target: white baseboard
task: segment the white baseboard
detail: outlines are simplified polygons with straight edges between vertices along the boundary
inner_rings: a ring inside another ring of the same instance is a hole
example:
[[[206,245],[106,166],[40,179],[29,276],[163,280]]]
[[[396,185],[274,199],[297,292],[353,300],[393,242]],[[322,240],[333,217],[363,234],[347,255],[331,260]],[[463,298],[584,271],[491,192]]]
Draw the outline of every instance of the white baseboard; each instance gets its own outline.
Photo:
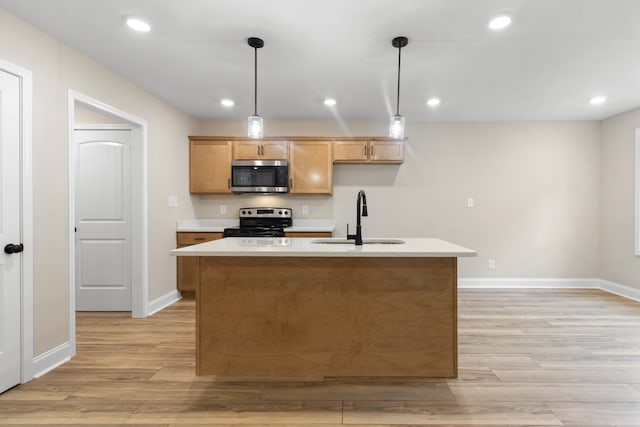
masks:
[[[181,294],[176,290],[159,297],[148,303],[147,310],[148,316],[150,316],[181,299]]]
[[[524,289],[537,288],[562,289],[598,289],[600,280],[595,278],[583,279],[578,278],[574,279],[546,278],[458,278],[458,288],[497,288],[516,289],[520,288]]]
[[[34,357],[31,369],[32,374],[31,378],[25,379],[28,381],[32,379],[37,378],[45,374],[70,360],[74,355],[70,344],[68,341],[38,356]]]
[[[601,278],[600,283],[600,289],[604,290],[610,293],[629,299],[640,302],[640,289],[633,288],[628,286],[605,280]]]
[[[470,289],[474,288],[513,289],[598,289],[636,301],[640,301],[640,289],[633,288],[628,286],[596,278],[489,278],[458,278],[458,287]]]

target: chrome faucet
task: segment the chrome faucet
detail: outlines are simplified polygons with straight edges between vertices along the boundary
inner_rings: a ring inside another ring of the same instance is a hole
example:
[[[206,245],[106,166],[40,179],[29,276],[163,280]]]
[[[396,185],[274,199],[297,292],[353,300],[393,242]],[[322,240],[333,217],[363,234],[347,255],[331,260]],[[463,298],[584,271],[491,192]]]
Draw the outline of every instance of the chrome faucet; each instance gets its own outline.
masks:
[[[361,216],[368,216],[366,197],[364,190],[359,190],[357,197],[357,202],[356,206],[357,210],[357,214],[356,235],[349,234],[348,230],[349,228],[347,223],[347,240],[355,240],[355,245],[363,245],[361,226]]]

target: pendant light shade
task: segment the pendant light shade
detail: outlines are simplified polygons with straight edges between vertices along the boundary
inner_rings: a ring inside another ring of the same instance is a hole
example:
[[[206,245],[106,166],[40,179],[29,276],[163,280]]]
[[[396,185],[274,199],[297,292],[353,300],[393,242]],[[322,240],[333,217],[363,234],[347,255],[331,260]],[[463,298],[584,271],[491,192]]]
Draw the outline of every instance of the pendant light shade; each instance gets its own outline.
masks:
[[[248,136],[252,138],[263,138],[263,118],[257,115],[253,115],[248,117],[247,130],[248,128]]]
[[[263,138],[263,120],[257,113],[257,49],[261,48],[265,45],[262,39],[255,37],[250,37],[247,42],[250,47],[254,48],[254,114],[248,117],[247,126],[249,138]]]
[[[408,37],[399,36],[394,38],[392,41],[392,46],[398,49],[398,68],[397,91],[396,113],[390,120],[389,137],[395,139],[403,139],[405,134],[405,118],[401,116],[399,112],[400,94],[400,82],[401,60],[401,49],[408,44]]]

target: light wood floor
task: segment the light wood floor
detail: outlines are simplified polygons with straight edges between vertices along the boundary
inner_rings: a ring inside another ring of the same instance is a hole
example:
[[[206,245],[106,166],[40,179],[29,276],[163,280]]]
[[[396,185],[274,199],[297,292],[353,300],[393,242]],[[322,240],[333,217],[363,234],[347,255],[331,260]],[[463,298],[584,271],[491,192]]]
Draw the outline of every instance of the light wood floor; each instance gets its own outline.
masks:
[[[599,291],[534,291],[461,290],[459,298],[459,378],[451,380],[368,378],[246,379],[194,376],[194,301],[184,300],[147,319],[130,319],[128,313],[79,313],[77,317],[77,356],[70,362],[36,380],[0,395],[0,424],[30,424],[97,425],[142,424],[162,426],[178,426],[210,424],[297,425],[333,426],[342,424],[375,426],[412,425],[521,425],[640,426],[640,304]]]

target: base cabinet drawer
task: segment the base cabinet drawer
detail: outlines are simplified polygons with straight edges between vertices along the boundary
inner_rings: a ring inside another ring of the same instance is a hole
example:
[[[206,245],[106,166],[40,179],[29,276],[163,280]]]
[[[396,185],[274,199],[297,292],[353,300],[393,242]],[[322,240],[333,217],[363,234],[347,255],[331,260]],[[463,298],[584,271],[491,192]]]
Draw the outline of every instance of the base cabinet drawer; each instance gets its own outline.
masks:
[[[177,256],[177,289],[182,292],[195,292],[196,286],[199,280],[199,272],[198,257]],[[223,233],[219,232],[178,232],[176,236],[177,238],[177,247],[180,248],[209,241],[220,239],[223,237]]]

